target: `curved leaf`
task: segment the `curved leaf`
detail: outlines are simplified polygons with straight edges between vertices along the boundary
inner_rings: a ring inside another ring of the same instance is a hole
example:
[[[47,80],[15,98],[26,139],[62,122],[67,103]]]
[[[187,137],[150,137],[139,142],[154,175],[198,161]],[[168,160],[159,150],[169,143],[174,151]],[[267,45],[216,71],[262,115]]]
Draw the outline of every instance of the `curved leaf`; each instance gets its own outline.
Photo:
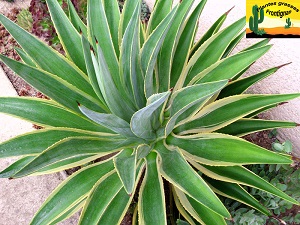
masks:
[[[212,210],[218,214],[230,219],[230,214],[221,202],[214,193],[203,180],[186,161],[184,156],[176,150],[170,150],[166,149],[164,145],[158,142],[155,147],[154,147],[158,154],[160,159],[158,163],[158,167],[161,174],[166,179],[175,186],[187,194],[206,207]]]
[[[73,174],[60,184],[48,198],[41,207],[33,219],[30,224],[33,225],[46,225],[57,218],[62,215],[77,204],[83,200],[88,195],[95,184],[98,180],[106,174],[113,170],[114,166],[112,160],[91,165]]]
[[[183,206],[196,220],[202,224],[209,225],[217,225],[215,224],[222,225],[226,225],[226,223],[223,217],[213,211],[209,209],[192,198],[186,195],[180,190],[177,188],[175,188],[175,191],[180,201]]]
[[[182,32],[178,41],[177,47],[173,57],[173,61],[171,66],[170,87],[174,87],[181,73],[188,61],[189,57],[189,51],[192,45],[193,45],[194,39],[198,25],[198,21],[204,7],[206,3],[206,0],[204,0],[199,3],[185,23],[185,24],[181,26],[184,27]]]
[[[158,92],[163,92],[171,88],[170,83],[171,75],[172,63],[178,42],[183,29],[183,25],[186,17],[187,17],[190,10],[195,0],[186,0],[184,1],[180,1],[178,5],[178,9],[175,14],[174,19],[170,25],[169,31],[166,35],[159,53],[157,63],[158,85]],[[202,0],[200,4],[201,4],[207,0]]]
[[[98,138],[90,137],[73,137],[71,138],[67,138],[53,145],[39,155],[31,162],[27,165],[24,168],[14,175],[15,178],[25,176],[42,169],[55,163],[70,159],[75,158],[79,156],[88,156],[92,154],[98,154],[99,157],[107,154],[116,152],[124,148],[129,147],[133,144],[128,144],[128,141],[120,140],[116,140],[111,137]],[[78,159],[81,160],[81,158]]]
[[[180,82],[175,86],[180,87],[188,84],[196,76],[207,68],[215,63],[220,60],[226,49],[232,40],[241,30],[245,25],[245,18],[242,18],[237,21],[222,31],[214,35],[208,40],[198,49],[190,60],[184,71],[181,75]],[[223,79],[225,78],[220,78]]]
[[[298,124],[293,122],[281,121],[264,120],[256,119],[248,119],[244,118],[246,119],[241,119],[236,121],[232,123],[227,126],[215,131],[215,132],[220,133],[229,134],[235,136],[244,136],[248,134],[260,131],[273,129],[278,128],[292,128],[297,126]]]
[[[42,129],[24,134],[13,138],[0,144],[0,158],[3,158],[17,156],[34,156],[41,153],[46,149],[57,142],[68,137],[72,137],[89,136],[97,137],[100,133],[94,133],[81,130],[72,129],[64,128],[50,128],[48,129]],[[102,132],[101,135],[105,135]],[[117,138],[117,136],[114,137]],[[107,134],[110,135],[112,134]]]
[[[147,36],[149,36],[157,27],[161,22],[168,14],[171,10],[172,8],[173,0],[157,0],[155,3],[155,5],[149,21],[148,23],[147,30]]]
[[[114,161],[115,168],[120,179],[123,185],[126,192],[130,195],[132,195],[134,188],[135,184],[136,170],[136,156],[137,155],[133,154],[133,149],[124,149],[113,159]]]
[[[192,107],[197,104],[197,108],[198,108],[205,103],[208,99],[210,97],[214,94],[219,91],[226,85],[228,81],[227,80],[225,81],[214,82],[197,85],[190,86],[179,90],[179,91],[175,92],[171,98],[172,103],[170,109],[169,108],[170,114],[170,118],[166,126],[165,130],[165,136],[168,136],[172,131],[178,118],[188,110]]]
[[[139,192],[139,200],[138,204],[139,216],[139,220],[141,224],[150,225],[154,224],[167,225],[166,208],[165,203],[165,199],[163,186],[163,182],[157,167],[157,154],[153,152],[145,158],[146,164],[146,171],[144,179]]]
[[[202,133],[197,135],[180,137],[169,136],[167,139],[167,144],[182,149],[183,154],[196,161],[205,164],[210,165],[225,166],[234,165],[257,164],[289,164],[292,162],[289,156],[280,155],[251,143],[239,138],[233,136],[221,134],[214,133],[208,134]]]
[[[0,112],[15,116],[32,122],[37,124],[41,126],[50,127],[61,127],[76,128],[76,129],[111,133],[111,131],[91,121],[72,112],[65,109],[51,100],[47,100],[23,97],[22,98],[16,97],[0,97]]]
[[[272,214],[270,211],[257,201],[257,200],[238,184],[225,182],[212,179],[208,177],[203,178],[212,188],[217,194],[236,200],[245,204],[259,211],[268,216],[271,216]]]
[[[103,51],[103,56],[101,56],[101,60],[104,60],[107,64],[109,72],[112,76],[114,82],[118,88],[121,88],[119,73],[118,61],[111,34],[109,25],[106,14],[103,4],[102,0],[90,0],[88,5],[87,14],[88,14],[87,19],[88,32],[89,36],[89,41],[95,43],[95,39],[96,39],[100,47]]]
[[[118,30],[120,18],[120,12],[119,5],[117,0],[103,0],[104,10],[106,12],[110,12],[106,14],[107,21],[110,29],[111,36],[116,54],[118,59],[119,55],[119,51],[120,51],[118,43]]]
[[[221,27],[226,19],[227,17],[227,16],[231,10],[231,9],[219,17],[200,39],[196,42],[190,52],[190,54],[189,58],[191,58],[194,54],[200,47],[204,42],[208,40],[211,36],[218,32]]]
[[[80,112],[76,105],[76,101],[80,101],[96,111],[104,112],[101,103],[98,99],[91,96],[83,92],[79,89],[55,75],[48,73],[37,68],[31,67],[1,55],[0,54],[0,59],[16,73],[31,85],[40,91],[47,96],[68,108],[76,112]],[[91,87],[88,88],[91,89]]]
[[[98,83],[99,86],[104,99],[112,113],[121,118],[127,121],[129,121],[131,117],[135,110],[133,105],[132,105],[130,100],[127,97],[125,93],[124,95],[122,89],[118,89],[116,84],[113,79],[112,75],[109,70],[108,65],[105,60],[103,51],[97,42],[97,47],[98,61],[93,52],[91,52],[92,60],[94,65]]]
[[[68,7],[69,13],[69,18],[71,22],[75,28],[78,32],[82,32],[85,37],[87,37],[87,27],[83,22],[79,16],[71,0],[67,0]]]
[[[281,95],[242,95],[232,96],[216,101],[213,103],[208,105],[204,108],[197,114],[191,120],[185,124],[178,127],[174,132],[181,134],[193,133],[206,132],[211,132],[217,130],[230,124],[250,114],[266,107],[296,98],[300,96],[300,94],[283,94]]]
[[[136,137],[132,132],[129,123],[113,114],[110,114],[98,113],[87,108],[85,106],[79,105],[79,108],[83,114],[87,116],[88,118],[104,127],[105,127],[125,137]]]
[[[145,94],[148,99],[149,97],[157,92],[155,89],[153,75],[154,77],[154,69],[157,59],[158,54],[166,36],[175,17],[177,11],[177,7],[176,7],[172,9],[172,10],[159,25],[146,41],[143,46],[141,50],[140,56],[141,58],[141,66],[145,79]]]
[[[142,108],[145,104],[146,100],[144,94],[144,78],[140,66],[140,58],[139,54],[140,50],[140,45],[138,37],[139,37],[139,30],[140,10],[141,4],[137,4],[137,5],[130,21],[124,35],[121,47],[120,67],[121,77],[121,81],[124,87],[131,97],[132,96],[134,99],[135,104],[138,108]]]
[[[267,181],[255,174],[249,170],[241,166],[225,166],[227,167],[219,166],[215,167],[217,166],[199,165],[198,163],[197,167],[200,171],[210,177],[215,179],[232,183],[236,183],[245,185],[249,186],[268,192],[288,201],[294,204],[295,204],[299,205],[300,203],[295,200],[277,188],[275,187]]]
[[[26,156],[16,161],[12,164],[0,172],[0,178],[9,178],[11,177],[25,166],[35,158],[34,156]]]
[[[76,67],[73,63],[69,61],[63,56],[58,53],[42,41],[38,39],[2,15],[0,13],[0,21],[21,46],[22,48],[32,59],[39,67],[48,72],[56,75],[67,82],[73,85],[84,92],[94,97],[96,96],[91,88],[87,78],[85,74]],[[41,57],[41,52],[43,53],[43,57]]]
[[[259,73],[242,79],[239,79],[235,81],[228,84],[221,92],[218,97],[219,99],[227,97],[244,93],[247,89],[257,82],[269,76],[274,73],[278,70],[278,67],[274,67],[276,68],[272,68]]]
[[[60,42],[62,45],[66,53],[67,57],[71,59],[82,71],[86,73],[86,67],[83,54],[83,49],[82,47],[80,34],[78,32],[70,21],[57,0],[46,0],[47,4],[54,26],[59,38]]]
[[[109,204],[122,188],[122,183],[119,178],[116,172],[114,170],[102,177],[95,185],[93,189],[89,195],[87,199],[84,207],[78,224],[81,225],[96,225],[101,217],[102,213],[104,212],[106,208]]]
[[[157,125],[159,122],[157,117],[155,114],[156,111],[160,109],[160,108],[165,102],[168,98],[170,94],[169,90],[168,92],[162,93],[159,98],[150,104],[143,108],[138,111],[132,116],[130,124],[132,132],[138,137],[148,140],[154,139],[156,138],[155,129],[158,129]]]
[[[221,60],[213,64],[209,67],[200,73],[196,74],[190,82],[189,85],[193,84],[194,83],[200,83],[209,82],[222,79],[232,79],[246,68],[256,61],[259,58],[267,52],[271,47],[272,46],[268,45],[263,47],[236,54]],[[223,72],[226,71],[226,73]]]

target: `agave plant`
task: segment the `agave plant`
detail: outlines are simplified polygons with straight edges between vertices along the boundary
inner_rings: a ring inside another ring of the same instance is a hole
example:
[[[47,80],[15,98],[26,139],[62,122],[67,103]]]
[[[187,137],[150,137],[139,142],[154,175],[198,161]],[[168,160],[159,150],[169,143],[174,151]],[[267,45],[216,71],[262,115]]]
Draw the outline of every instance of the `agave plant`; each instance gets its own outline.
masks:
[[[250,171],[244,166],[251,164],[289,164],[293,161],[289,155],[275,153],[239,138],[245,134],[277,127],[296,127],[295,122],[257,120],[254,116],[281,103],[300,96],[299,94],[270,95],[243,94],[251,85],[275,72],[280,66],[275,67],[246,78],[239,78],[249,67],[271,48],[267,40],[263,40],[235,54],[230,54],[244,35],[245,17],[222,30],[218,31],[229,12],[224,13],[211,27],[199,41],[194,40],[199,17],[207,1],[203,0],[191,11],[194,0],[184,0],[172,8],[172,0],[158,0],[147,24],[140,21],[141,0],[127,0],[120,14],[117,0],[88,0],[87,26],[79,18],[70,3],[70,15],[66,15],[55,0],[46,0],[51,16],[66,55],[61,55],[2,15],[0,21],[23,48],[19,52],[23,62],[18,62],[1,55],[0,59],[31,85],[48,96],[52,100],[21,97],[0,97],[0,111],[32,122],[45,128],[10,139],[0,145],[0,157],[21,156],[19,160],[0,173],[1,178],[13,178],[51,173],[78,166],[84,167],[65,179],[49,197],[32,220],[31,224],[55,224],[82,209],[79,224],[120,224],[136,193],[137,198],[133,224],[138,220],[140,224],[167,224],[165,186],[169,186],[180,214],[191,224],[224,224],[231,216],[216,194],[240,201],[267,215],[272,215],[240,185],[255,187],[297,204],[295,200]]]

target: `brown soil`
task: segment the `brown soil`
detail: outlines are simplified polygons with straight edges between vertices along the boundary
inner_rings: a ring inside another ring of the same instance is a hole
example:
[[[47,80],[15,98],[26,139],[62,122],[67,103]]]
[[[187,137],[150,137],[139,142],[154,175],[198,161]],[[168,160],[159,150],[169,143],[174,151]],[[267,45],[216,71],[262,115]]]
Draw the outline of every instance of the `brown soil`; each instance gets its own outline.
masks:
[[[7,67],[4,63],[0,62],[0,64],[9,79],[16,90],[19,96],[25,96],[44,97],[40,92],[33,88],[28,84],[21,78],[16,75],[12,70]],[[12,58],[16,60],[20,60],[20,58],[14,49],[15,47],[19,47],[17,43],[9,34],[5,29],[3,25],[0,24],[0,53],[8,57]],[[30,2],[29,0],[23,1],[17,0],[13,3],[4,2],[1,0],[1,4],[0,13],[6,16],[11,20],[16,22],[17,15],[22,8],[28,7]]]

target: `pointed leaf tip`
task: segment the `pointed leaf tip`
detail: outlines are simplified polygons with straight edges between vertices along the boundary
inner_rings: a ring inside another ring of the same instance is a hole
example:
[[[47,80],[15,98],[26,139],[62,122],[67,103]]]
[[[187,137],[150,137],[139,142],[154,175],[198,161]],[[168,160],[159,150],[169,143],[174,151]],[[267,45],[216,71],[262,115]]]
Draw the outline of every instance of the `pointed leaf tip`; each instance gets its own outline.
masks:
[[[279,69],[283,67],[292,63],[293,62],[289,62],[284,64],[276,67]]]
[[[287,102],[282,102],[277,105],[279,106],[289,103]]]
[[[228,10],[225,14],[228,15],[230,12],[235,6],[232,7],[232,8]]]

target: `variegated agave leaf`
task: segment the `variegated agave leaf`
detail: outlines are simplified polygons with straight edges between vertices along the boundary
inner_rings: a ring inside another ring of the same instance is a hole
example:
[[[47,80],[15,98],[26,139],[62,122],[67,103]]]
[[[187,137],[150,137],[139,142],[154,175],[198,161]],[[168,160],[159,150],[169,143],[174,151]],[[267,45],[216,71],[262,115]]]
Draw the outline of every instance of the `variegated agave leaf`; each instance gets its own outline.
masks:
[[[0,178],[12,178],[51,173],[77,166],[88,165],[67,178],[48,198],[32,220],[31,224],[57,224],[82,208],[79,224],[120,224],[137,191],[138,200],[133,220],[146,225],[167,224],[165,185],[169,186],[180,214],[191,224],[224,224],[231,216],[216,194],[235,199],[269,216],[270,212],[239,185],[245,185],[263,190],[295,204],[299,203],[244,167],[249,164],[289,164],[293,161],[289,155],[277,154],[241,139],[243,135],[272,128],[298,126],[293,122],[259,120],[252,117],[258,113],[300,96],[299,94],[270,95],[243,94],[250,86],[275,72],[281,67],[271,68],[247,78],[239,78],[248,68],[271,48],[266,39],[234,55],[229,54],[244,35],[245,18],[240,19],[223,30],[219,30],[229,12],[224,13],[212,26],[199,41],[195,42],[198,20],[207,0],[203,0],[192,10],[193,0],[184,0],[172,7],[173,0],[157,0],[148,24],[140,21],[142,0],[126,0],[121,14],[117,0],[88,0],[87,25],[81,21],[74,8],[71,4],[69,18],[55,0],[47,0],[48,8],[66,56],[61,55],[2,15],[0,21],[22,47],[18,50],[24,62],[18,62],[1,55],[0,59],[26,81],[52,100],[45,100],[30,98],[0,97],[0,112],[20,117],[45,128],[16,137],[0,144],[0,158],[17,156],[22,157],[0,173]],[[104,155],[106,160],[92,163]]]

